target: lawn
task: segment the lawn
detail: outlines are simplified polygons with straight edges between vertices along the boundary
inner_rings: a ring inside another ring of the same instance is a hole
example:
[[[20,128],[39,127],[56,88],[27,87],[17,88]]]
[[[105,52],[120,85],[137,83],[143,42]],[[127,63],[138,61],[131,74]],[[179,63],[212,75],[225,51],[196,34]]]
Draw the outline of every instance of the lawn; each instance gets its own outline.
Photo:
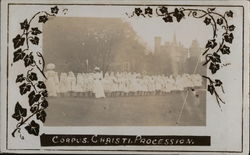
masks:
[[[187,91],[181,92],[173,92],[163,96],[148,96],[118,97],[99,99],[79,97],[60,97],[48,98],[49,106],[47,110],[47,119],[45,125],[48,126],[177,126],[175,125],[184,126],[200,126],[206,124],[206,104],[205,99],[206,91],[198,91],[198,97],[191,91],[189,91],[187,99],[182,115],[178,124],[176,122],[182,106],[184,102]]]

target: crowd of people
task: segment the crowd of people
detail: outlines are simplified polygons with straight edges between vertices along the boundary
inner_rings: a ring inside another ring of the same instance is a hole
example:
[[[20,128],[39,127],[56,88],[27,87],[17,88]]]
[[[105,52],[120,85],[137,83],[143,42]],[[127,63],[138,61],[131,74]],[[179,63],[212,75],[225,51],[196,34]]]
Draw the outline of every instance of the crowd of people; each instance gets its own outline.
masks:
[[[65,73],[58,73],[54,71],[53,72],[54,66],[52,65],[47,67],[50,69],[45,73],[47,77],[46,84],[49,96],[76,96],[89,97],[102,98],[106,97],[127,96],[134,96],[157,95],[163,95],[175,91],[182,91],[186,89],[198,87],[202,87],[202,77],[198,74],[184,74],[175,76],[155,75],[142,75],[141,73],[121,72],[108,72],[103,75],[102,71],[96,66],[94,73],[80,73],[74,74],[73,72]]]

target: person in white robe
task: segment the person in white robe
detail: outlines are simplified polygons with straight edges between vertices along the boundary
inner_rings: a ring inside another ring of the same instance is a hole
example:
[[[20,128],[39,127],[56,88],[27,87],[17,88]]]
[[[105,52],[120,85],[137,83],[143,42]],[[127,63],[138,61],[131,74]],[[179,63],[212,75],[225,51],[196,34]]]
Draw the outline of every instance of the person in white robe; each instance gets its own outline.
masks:
[[[84,80],[83,82],[83,77],[81,73],[78,73],[77,76],[76,81],[77,79],[76,86],[76,90],[75,91],[77,92],[77,96],[83,96],[83,91],[82,87]]]
[[[70,96],[76,96],[76,78],[73,72],[71,70],[68,75],[68,81],[70,85],[70,91],[69,89]]]
[[[103,77],[101,72],[99,68],[97,67],[95,68],[94,81],[94,87],[93,91],[95,95],[95,98],[105,98],[104,87],[103,89],[102,81]]]
[[[87,76],[87,82],[86,80],[87,84],[86,82],[87,90],[87,96],[90,97],[94,97],[94,75],[96,74],[92,73],[88,73]]]
[[[109,76],[110,84],[110,88],[109,86],[110,90],[110,94],[111,92],[110,96],[113,97],[115,96],[115,88],[116,90],[115,86],[116,88],[115,81],[115,76],[114,72],[111,72]]]
[[[55,65],[53,64],[48,64],[47,67],[47,72],[46,70],[45,74],[47,78],[47,80],[45,82],[47,87],[48,95],[49,96],[51,96],[56,97],[58,92],[59,92],[59,82],[58,73],[54,71],[55,67]]]
[[[129,77],[127,73],[126,74],[124,78],[124,90],[125,96],[128,96],[129,94]]]
[[[59,89],[62,97],[63,96],[67,96],[67,94],[70,89],[70,84],[68,80],[67,81],[68,77],[67,79],[67,73],[61,73],[60,76]]]
[[[82,83],[81,88],[82,92],[82,96],[85,96],[86,88],[85,84],[86,78],[86,74],[85,73],[81,73],[82,77]]]
[[[102,79],[104,89],[105,95],[106,96],[110,97],[111,95],[112,89],[111,88],[112,84],[111,81],[112,83],[110,76],[108,72],[106,72],[104,77],[103,80]]]
[[[133,91],[132,78],[131,73],[130,73],[127,78],[128,78],[127,81],[127,86],[128,96],[132,96],[133,95]]]

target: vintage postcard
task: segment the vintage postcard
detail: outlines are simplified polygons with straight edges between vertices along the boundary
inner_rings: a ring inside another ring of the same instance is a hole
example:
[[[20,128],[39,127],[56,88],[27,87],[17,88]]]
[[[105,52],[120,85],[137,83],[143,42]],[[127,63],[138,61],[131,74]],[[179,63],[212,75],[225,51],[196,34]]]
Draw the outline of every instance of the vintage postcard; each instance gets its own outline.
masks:
[[[1,124],[0,140],[2,153],[63,153],[108,154],[240,154],[247,155],[249,151],[249,18],[248,1],[134,1],[107,0],[103,1],[73,0],[1,0],[1,107],[0,112]]]

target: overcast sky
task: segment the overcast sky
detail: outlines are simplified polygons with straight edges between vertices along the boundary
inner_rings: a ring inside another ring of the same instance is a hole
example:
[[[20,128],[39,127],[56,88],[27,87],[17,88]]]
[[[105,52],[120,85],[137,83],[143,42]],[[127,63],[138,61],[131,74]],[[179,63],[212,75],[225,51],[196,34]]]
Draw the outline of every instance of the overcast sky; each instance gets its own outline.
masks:
[[[140,16],[140,17],[135,16],[131,18],[127,18],[129,17],[125,13],[132,14],[134,7],[122,6],[111,7],[109,6],[94,6],[92,7],[88,6],[74,7],[68,6],[68,11],[66,16],[90,17],[119,18],[130,23],[133,28],[136,32],[142,41],[146,44],[148,48],[153,49],[154,47],[154,36],[161,36],[164,41],[169,41],[173,40],[173,35],[176,34],[177,40],[181,42],[185,47],[189,47],[193,39],[197,39],[201,46],[205,46],[206,41],[210,38],[212,38],[212,30],[211,26],[206,26],[203,22],[204,19],[195,19],[191,17],[185,17],[179,24],[175,18],[173,23],[165,23],[162,19],[162,17],[156,17],[151,18],[147,17],[145,18]],[[169,7],[168,6],[169,10],[174,10],[174,7]],[[145,7],[141,6],[142,9],[147,8]]]
[[[135,17],[134,19],[124,19],[127,21],[131,24],[133,28],[144,43],[145,42],[148,46],[148,48],[153,49],[154,47],[154,37],[157,36],[161,36],[163,41],[172,41],[173,39],[174,34],[176,35],[177,41],[179,41],[186,47],[190,47],[192,41],[196,39],[200,44],[201,42],[201,46],[206,46],[203,44],[205,44],[208,38],[212,38],[212,29],[210,26],[206,26],[203,22],[203,21],[199,19],[195,19],[195,20],[191,18],[185,19],[179,23],[176,22],[172,23],[165,23],[160,17],[154,18],[150,18],[148,19]]]

